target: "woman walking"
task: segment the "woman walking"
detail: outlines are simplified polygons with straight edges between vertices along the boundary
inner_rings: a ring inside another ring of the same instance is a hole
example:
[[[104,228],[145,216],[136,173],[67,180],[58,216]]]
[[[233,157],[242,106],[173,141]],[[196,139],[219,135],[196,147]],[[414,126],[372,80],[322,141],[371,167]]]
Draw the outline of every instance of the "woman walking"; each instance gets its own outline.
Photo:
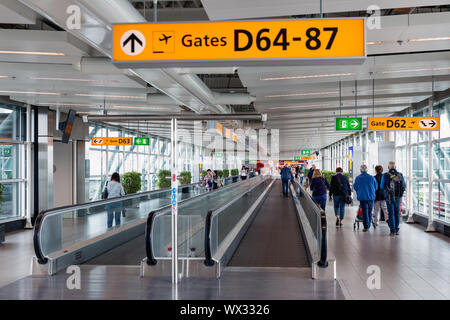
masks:
[[[326,179],[323,176],[320,170],[321,169],[315,169],[313,173],[310,187],[312,191],[312,197],[314,201],[315,202],[325,211],[326,207],[327,195],[327,189],[330,189],[330,185]]]

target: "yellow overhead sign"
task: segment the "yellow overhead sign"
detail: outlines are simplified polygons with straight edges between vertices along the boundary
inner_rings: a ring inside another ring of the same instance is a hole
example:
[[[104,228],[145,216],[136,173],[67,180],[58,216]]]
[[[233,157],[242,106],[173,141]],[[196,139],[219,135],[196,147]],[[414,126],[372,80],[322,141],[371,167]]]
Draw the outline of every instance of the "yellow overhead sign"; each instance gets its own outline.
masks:
[[[440,130],[440,117],[368,117],[369,130],[376,131],[429,131]]]
[[[301,156],[301,160],[314,160],[317,158],[314,156]]]
[[[91,145],[95,145],[99,146],[104,145],[132,145],[132,138],[130,137],[107,137],[109,138],[103,137],[92,137],[91,140]]]
[[[365,41],[365,18],[333,18],[335,19],[242,21],[211,22],[170,23],[126,24],[113,24],[113,61],[124,68],[139,63],[155,67],[185,65],[199,66],[205,63],[220,65],[243,65],[267,63],[272,64],[297,64],[299,60],[312,59],[328,59],[356,58],[361,63],[366,56]]]

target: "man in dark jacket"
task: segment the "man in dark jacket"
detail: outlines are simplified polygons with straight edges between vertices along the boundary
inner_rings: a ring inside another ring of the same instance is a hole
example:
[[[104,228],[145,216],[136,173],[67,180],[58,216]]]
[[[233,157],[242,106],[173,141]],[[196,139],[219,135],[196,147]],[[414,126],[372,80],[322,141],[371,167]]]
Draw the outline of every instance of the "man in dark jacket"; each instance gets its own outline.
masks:
[[[382,190],[381,187],[381,182],[383,175],[383,167],[380,165],[376,165],[378,166],[375,166],[376,175],[374,176],[377,181],[378,187],[376,191],[376,197],[374,202],[373,213],[373,221],[375,225],[378,225],[379,221],[388,221],[388,212],[386,204],[386,201],[383,188]]]
[[[308,181],[309,186],[311,186],[312,178],[314,171],[316,168],[315,164],[312,164],[312,165],[308,172],[307,179],[308,177],[307,183]]]
[[[335,215],[337,219],[336,222],[336,226],[342,226],[342,221],[345,215],[345,197],[350,196],[351,190],[349,182],[346,176],[343,175],[343,169],[339,167],[336,170],[336,175],[331,178],[330,189],[329,193],[330,199],[333,198],[334,202],[334,207]]]
[[[380,188],[384,190],[386,200],[386,204],[389,212],[389,226],[391,230],[391,236],[395,235],[399,235],[400,208],[401,199],[406,188],[406,183],[402,174],[396,170],[395,161],[390,161],[388,167],[389,171],[383,175],[381,181]]]
[[[284,166],[281,171],[282,188],[283,194],[286,197],[288,197],[289,183],[289,182],[292,178],[292,174],[291,170],[288,166],[286,162],[284,165]]]

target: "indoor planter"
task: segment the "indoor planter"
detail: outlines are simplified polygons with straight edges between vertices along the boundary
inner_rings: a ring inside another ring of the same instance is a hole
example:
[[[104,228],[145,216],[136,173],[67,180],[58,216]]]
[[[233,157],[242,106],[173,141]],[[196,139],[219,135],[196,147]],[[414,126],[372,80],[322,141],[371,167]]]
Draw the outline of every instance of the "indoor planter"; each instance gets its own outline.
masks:
[[[239,171],[238,169],[233,169],[231,170],[232,182],[234,183],[238,181]]]
[[[182,178],[180,185],[187,185],[191,183],[191,172],[189,171],[182,171],[181,170],[180,175]],[[189,193],[189,187],[187,186],[183,187],[182,186],[181,192],[184,193]]]
[[[171,179],[170,181],[171,171],[169,170],[164,170],[162,169],[158,171],[157,176],[158,176],[157,187],[159,189],[169,188],[171,185]]]
[[[224,169],[223,172],[223,177],[224,185],[228,185],[229,183],[229,171],[228,169]]]

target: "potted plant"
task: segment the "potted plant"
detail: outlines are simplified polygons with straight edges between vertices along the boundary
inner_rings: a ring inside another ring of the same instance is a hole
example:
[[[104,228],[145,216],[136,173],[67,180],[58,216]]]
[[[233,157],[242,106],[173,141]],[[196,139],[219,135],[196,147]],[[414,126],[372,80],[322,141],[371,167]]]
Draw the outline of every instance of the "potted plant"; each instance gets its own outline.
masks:
[[[126,194],[131,194],[136,193],[141,190],[141,174],[137,172],[133,171],[132,172],[128,172],[123,174],[121,177],[121,183],[123,187]]]
[[[229,181],[229,171],[228,169],[224,169],[223,172],[224,185],[228,185]]]
[[[171,186],[171,182],[170,178],[166,178],[171,176],[171,172],[170,170],[166,170],[160,169],[157,174],[158,178],[157,183],[157,188],[160,189],[168,188]]]
[[[239,171],[238,169],[233,169],[231,170],[232,182],[234,183],[238,181]]]
[[[191,183],[191,172],[189,171],[182,171],[181,170],[180,175],[182,178],[180,185],[187,185]],[[181,191],[183,192],[181,193],[189,193],[189,187],[183,187]]]

